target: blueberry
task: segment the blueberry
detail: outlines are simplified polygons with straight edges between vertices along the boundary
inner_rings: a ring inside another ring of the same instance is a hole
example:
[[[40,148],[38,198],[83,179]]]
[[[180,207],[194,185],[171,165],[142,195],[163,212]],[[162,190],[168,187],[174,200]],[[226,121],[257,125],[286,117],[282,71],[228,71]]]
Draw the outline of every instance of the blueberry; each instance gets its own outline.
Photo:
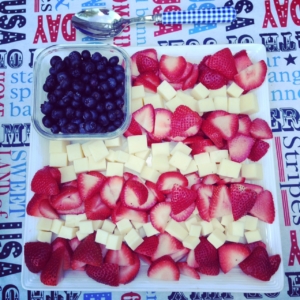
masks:
[[[101,92],[105,92],[109,90],[109,86],[107,82],[100,82],[97,88],[97,90]]]
[[[93,121],[97,121],[98,117],[98,113],[97,110],[93,109],[90,110],[90,111],[92,118]]]
[[[92,115],[90,111],[89,110],[85,110],[83,113],[83,119],[86,121],[88,121],[92,120]]]
[[[117,115],[116,115],[115,111],[109,111],[107,115],[109,120],[111,121],[115,121],[117,119]]]
[[[73,99],[76,101],[81,101],[82,100],[82,96],[79,92],[75,92],[73,96]]]
[[[95,99],[91,97],[87,97],[86,99],[85,97],[84,104],[85,106],[89,108],[93,108],[96,107],[96,101]]]
[[[56,88],[57,84],[56,76],[52,75],[49,75],[46,79],[45,84],[52,90],[54,90]]]
[[[86,131],[91,133],[95,131],[97,126],[95,122],[93,121],[87,121],[89,122],[85,122],[84,127]]]
[[[72,119],[75,115],[75,108],[68,106],[70,107],[67,107],[65,111],[65,115],[68,119]]]
[[[59,133],[60,132],[60,128],[57,124],[53,124],[51,127],[51,132],[55,134]]]
[[[93,78],[92,80],[91,78],[90,85],[91,87],[95,89],[96,88],[97,88],[99,82],[98,81],[98,80]]]
[[[54,67],[50,67],[49,72],[51,75],[56,75],[57,73]]]
[[[67,126],[63,126],[62,128],[61,126],[61,132],[65,134],[68,134],[69,132]]]
[[[115,100],[115,104],[120,108],[122,108],[124,106],[124,102],[123,98],[118,98]]]
[[[102,97],[100,93],[96,91],[94,92],[93,92],[91,96],[98,102],[102,99]]]
[[[84,71],[89,74],[91,74],[95,72],[96,68],[95,64],[92,62],[88,62],[85,66]]]
[[[109,65],[106,69],[106,73],[110,76],[112,76],[114,73],[114,71],[112,67],[110,66]]]
[[[115,75],[116,74],[120,72],[124,73],[125,71],[122,65],[117,65],[113,66],[113,67]]]
[[[122,83],[123,82],[125,78],[125,74],[122,72],[120,72],[116,74],[115,77],[115,78],[118,83]]]
[[[72,123],[79,125],[82,123],[82,118],[74,118],[71,120],[71,124]]]
[[[46,115],[52,114],[51,113],[54,107],[54,105],[49,102],[45,101],[43,102],[45,103],[41,104],[41,112]]]
[[[74,69],[72,69],[70,73],[74,78],[77,78],[81,77],[81,73],[80,69],[76,68]]]
[[[60,61],[62,60],[58,61],[57,61],[54,66],[54,68],[56,72],[57,73],[61,72],[65,70],[66,65],[65,61]]]
[[[81,60],[75,59],[71,59],[70,63],[70,67],[73,68],[80,68],[81,64]]]
[[[106,67],[106,65],[102,64],[104,63],[98,62],[96,66],[96,68],[98,72],[105,71]]]
[[[117,82],[115,78],[111,77],[107,79],[107,82],[110,88],[111,89],[115,89],[117,85]]]
[[[43,85],[43,90],[46,92],[50,92],[51,90],[51,89],[45,82]]]
[[[77,101],[73,99],[72,103],[71,101],[71,106],[75,109],[77,109],[81,107],[81,101]]]
[[[105,108],[104,103],[98,103],[96,106],[96,110],[100,113],[104,112],[105,110]]]
[[[123,95],[125,91],[125,90],[124,86],[119,84],[116,88],[115,93],[114,91],[114,95],[115,97],[119,97],[123,96]]]
[[[63,117],[64,118],[60,118],[57,122],[58,126],[62,127],[66,125],[68,122],[67,118]]]
[[[62,89],[57,89],[59,88],[55,89],[53,92],[53,96],[54,95],[58,98],[59,98],[63,97],[64,93]]]
[[[79,60],[80,62],[81,58],[81,54],[77,51],[73,51],[69,53],[68,57],[72,60]]]
[[[57,73],[56,78],[59,83],[66,79],[69,79],[69,75],[65,72],[64,71],[62,72]]]
[[[91,57],[92,61],[97,62],[99,62],[101,60],[102,56],[99,52],[94,52],[96,53],[93,53]]]
[[[50,103],[55,104],[57,102],[58,98],[55,94],[54,92],[56,91],[56,90],[52,93],[48,93],[47,98],[48,99]]]
[[[105,110],[108,111],[114,110],[116,107],[116,105],[111,101],[106,101],[105,104]]]
[[[83,59],[83,60],[87,60],[91,58],[91,55],[89,51],[87,50],[83,50],[81,53],[81,55]]]
[[[64,79],[60,82],[60,87],[64,90],[68,90],[70,88],[71,84],[71,80],[68,78]]]
[[[122,120],[124,119],[124,113],[121,109],[117,109],[113,112],[115,112],[117,119]]]
[[[69,133],[77,133],[78,131],[78,125],[74,123],[68,123],[66,126]]]
[[[78,109],[76,110],[75,111],[74,117],[75,116],[77,118],[82,118],[83,114],[83,111]]]
[[[119,57],[117,56],[112,56],[109,60],[109,64],[112,66],[116,66],[119,62]]]
[[[95,131],[97,133],[105,133],[106,131],[104,127],[99,124],[98,123]]]
[[[51,117],[56,120],[57,120],[63,117],[64,117],[64,111],[61,109],[55,108],[52,110]]]
[[[53,68],[55,65],[58,61],[62,61],[62,58],[59,56],[56,55],[54,56],[50,59],[50,64]]]
[[[47,128],[51,128],[51,127],[53,124],[54,123],[52,118],[51,117],[46,115],[46,116],[43,117],[42,120],[43,125]]]
[[[113,93],[109,91],[103,93],[103,97],[104,101],[112,101],[113,99]]]
[[[81,80],[86,83],[88,83],[90,81],[91,77],[91,75],[87,73],[85,73],[81,75]]]
[[[86,124],[84,123],[80,123],[79,126],[79,133],[85,133],[83,134],[87,133],[84,126]]]
[[[108,59],[104,56],[102,56],[99,61],[101,63],[106,66],[108,65]]]
[[[72,83],[72,87],[73,91],[78,92],[83,92],[85,90],[85,86],[84,86],[83,82],[82,82],[78,80],[74,80]]]
[[[107,132],[112,132],[116,130],[117,129],[115,125],[111,124],[107,127]]]
[[[124,123],[123,122],[122,120],[118,120],[118,119],[113,122],[113,123],[117,128],[122,127],[120,126]]]
[[[92,92],[93,94],[93,89],[90,85],[86,85],[85,87],[85,91],[84,92],[86,96],[91,96]]]
[[[107,126],[109,124],[109,120],[106,115],[107,114],[101,113],[99,116],[98,120],[99,124],[103,126]]]
[[[100,81],[104,81],[108,78],[108,74],[105,72],[99,72],[98,75],[98,77]]]

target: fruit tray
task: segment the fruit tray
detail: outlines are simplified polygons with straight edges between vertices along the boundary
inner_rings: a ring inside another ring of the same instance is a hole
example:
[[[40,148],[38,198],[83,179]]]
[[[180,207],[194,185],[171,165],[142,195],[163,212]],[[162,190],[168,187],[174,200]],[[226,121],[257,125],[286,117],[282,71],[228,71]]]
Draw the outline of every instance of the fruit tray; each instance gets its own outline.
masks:
[[[191,291],[195,292],[199,291],[208,292],[261,292],[259,293],[278,292],[283,288],[283,267],[281,262],[279,269],[272,277],[270,281],[266,282],[261,281],[246,275],[237,267],[226,274],[221,273],[217,276],[209,276],[201,274],[201,279],[197,280],[184,276],[180,276],[180,281],[172,283],[164,281],[153,280],[146,276],[148,267],[143,261],[138,276],[131,283],[117,287],[111,287],[97,282],[87,276],[85,272],[77,271],[65,271],[64,277],[56,287],[46,286],[40,282],[40,275],[31,273],[26,267],[23,258],[22,279],[22,284],[25,289],[36,290],[58,290],[103,291],[111,290],[120,291],[174,291],[174,283],[178,291]],[[270,139],[270,148],[267,154],[259,161],[263,166],[264,176],[263,180],[252,182],[260,185],[272,192],[275,204],[275,212],[276,216],[273,224],[268,224],[263,222],[259,222],[259,229],[263,240],[266,244],[269,255],[278,254],[282,256],[276,184],[275,178],[274,155],[274,145]],[[241,50],[245,49],[253,63],[262,59],[266,61],[267,58],[264,46],[259,44],[236,45],[177,46],[175,47],[156,47],[157,52],[159,57],[164,54],[175,56],[183,55],[190,63],[199,63],[205,55],[212,54],[225,47],[229,47],[233,54]],[[36,171],[44,166],[48,164],[48,151],[49,141],[40,136],[33,128],[32,130],[30,140],[31,145],[30,149],[27,194],[27,204],[33,194],[30,189],[30,183]],[[270,113],[268,83],[266,79],[261,86],[253,91],[256,95],[259,102],[259,112],[250,116],[253,119],[257,117],[264,119],[270,124]],[[38,218],[33,217],[26,215],[25,222],[24,239],[24,243],[36,240]],[[125,50],[131,55],[138,51],[143,50],[141,47],[130,47]]]

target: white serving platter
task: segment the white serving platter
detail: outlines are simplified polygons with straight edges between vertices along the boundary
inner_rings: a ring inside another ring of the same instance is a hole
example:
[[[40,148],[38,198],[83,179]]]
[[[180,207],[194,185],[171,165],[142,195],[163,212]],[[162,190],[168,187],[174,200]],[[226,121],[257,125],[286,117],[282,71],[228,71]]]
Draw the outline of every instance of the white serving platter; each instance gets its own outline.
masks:
[[[178,291],[201,292],[254,292],[263,293],[278,292],[282,290],[284,281],[283,268],[282,263],[274,276],[267,282],[260,281],[244,274],[238,267],[225,274],[220,271],[219,276],[207,276],[200,273],[201,279],[197,280],[181,275],[179,282],[168,282],[153,280],[147,277],[147,273],[148,265],[142,263],[141,268],[137,277],[134,281],[126,285],[121,285],[118,287],[112,287],[98,283],[87,276],[85,272],[77,271],[65,271],[63,280],[55,287],[46,286],[40,282],[40,275],[31,273],[24,264],[24,259],[23,257],[22,278],[22,282],[23,288],[31,290],[53,290],[106,291],[173,291],[174,289]],[[255,182],[272,192],[275,204],[276,217],[273,224],[267,224],[259,221],[259,227],[263,240],[267,245],[267,250],[270,255],[278,254],[282,255],[278,208],[275,175],[275,167],[274,148],[273,141],[270,141],[270,148],[268,152],[260,161],[263,165],[264,175],[264,180]],[[175,56],[183,55],[187,61],[198,64],[205,55],[212,54],[225,47],[229,47],[233,54],[243,49],[247,50],[248,55],[254,63],[262,59],[266,61],[267,59],[265,47],[259,44],[237,44],[233,45],[180,46],[168,47],[155,47],[159,57],[163,54]],[[29,165],[27,185],[27,204],[33,194],[30,190],[30,183],[33,176],[37,170],[48,164],[48,140],[42,138],[31,126]],[[251,119],[258,117],[262,118],[270,123],[270,111],[268,83],[266,79],[262,86],[254,91],[258,99],[260,109],[258,113],[251,115]],[[36,229],[38,218],[26,216],[25,223],[25,233],[24,242],[35,241],[37,233]],[[137,51],[144,49],[140,47],[130,47],[125,49],[131,55]]]

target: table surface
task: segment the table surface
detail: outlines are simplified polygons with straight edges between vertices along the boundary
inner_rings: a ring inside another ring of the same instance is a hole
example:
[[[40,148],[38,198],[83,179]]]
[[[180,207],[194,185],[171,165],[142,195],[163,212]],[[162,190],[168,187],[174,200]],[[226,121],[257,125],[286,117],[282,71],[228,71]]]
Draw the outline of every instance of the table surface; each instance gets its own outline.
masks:
[[[218,0],[131,0],[33,0],[0,1],[0,177],[0,299],[6,300],[41,299],[95,300],[114,299],[134,300],[145,299],[149,300],[162,299],[176,300],[213,299],[219,300],[228,299],[300,299],[300,256],[297,227],[300,223],[300,182],[298,162],[300,163],[298,148],[300,144],[299,130],[300,70],[300,0],[267,0],[263,1],[237,0],[222,1]],[[249,43],[258,43],[266,46],[267,56],[271,126],[274,135],[277,194],[283,250],[284,287],[281,292],[264,294],[254,293],[195,293],[178,291],[159,293],[153,291],[125,293],[119,292],[111,292],[108,286],[107,293],[67,291],[63,292],[49,291],[45,292],[24,290],[21,285],[22,241],[24,234],[27,170],[30,163],[28,159],[30,146],[29,142],[32,93],[32,70],[33,54],[36,49],[59,43],[84,43],[92,40],[71,28],[71,18],[74,13],[88,7],[105,7],[114,9],[124,17],[135,17],[177,9],[193,9],[223,6],[234,6],[239,14],[237,20],[227,24],[162,26],[140,23],[129,28],[118,37],[107,41],[123,47],[136,46],[148,47],[161,46]]]

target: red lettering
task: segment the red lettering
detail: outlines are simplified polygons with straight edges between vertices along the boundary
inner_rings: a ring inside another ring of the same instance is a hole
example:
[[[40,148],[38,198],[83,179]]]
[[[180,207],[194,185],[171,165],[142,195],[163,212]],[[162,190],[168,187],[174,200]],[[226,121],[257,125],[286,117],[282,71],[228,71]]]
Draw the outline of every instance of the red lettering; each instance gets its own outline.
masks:
[[[113,39],[113,43],[117,46],[124,47],[130,46],[131,45],[130,36],[131,35],[128,35],[124,36],[118,36]]]
[[[298,262],[299,265],[300,263],[300,250],[298,246],[297,239],[296,230],[291,230],[290,232],[291,246],[289,259],[288,264],[288,266],[293,266],[295,261],[295,257],[297,258]]]
[[[300,26],[300,19],[297,15],[297,5],[298,7],[298,12],[300,9],[300,1],[298,0],[293,0],[290,7],[291,11],[291,17],[293,21],[296,24],[294,25]]]
[[[159,4],[167,4],[176,3],[180,3],[180,0],[153,0],[154,3]]]
[[[129,17],[129,4],[125,5],[121,5],[115,6],[113,4],[112,8],[114,11],[118,13],[121,17],[125,16]],[[127,11],[125,12],[122,10],[127,9]]]
[[[38,25],[35,35],[33,43],[36,44],[38,41],[40,37],[43,43],[47,43],[48,42],[47,39],[43,26],[43,16],[38,16]]]
[[[0,103],[0,117],[3,117],[4,115],[4,104]],[[0,97],[0,98],[4,98],[2,97]]]
[[[279,20],[281,27],[286,27],[287,25],[288,7],[288,0],[284,0],[284,3],[281,5],[279,2],[279,0],[275,0],[275,6]]]
[[[50,36],[51,43],[52,42],[56,42],[58,37],[59,28],[61,17],[61,15],[57,15],[57,19],[55,20],[53,20],[51,15],[48,15],[46,16],[49,30]]]
[[[66,41],[75,41],[76,39],[76,29],[72,26],[71,22],[72,16],[75,14],[66,14],[63,19],[62,24],[62,34],[63,36]]]

